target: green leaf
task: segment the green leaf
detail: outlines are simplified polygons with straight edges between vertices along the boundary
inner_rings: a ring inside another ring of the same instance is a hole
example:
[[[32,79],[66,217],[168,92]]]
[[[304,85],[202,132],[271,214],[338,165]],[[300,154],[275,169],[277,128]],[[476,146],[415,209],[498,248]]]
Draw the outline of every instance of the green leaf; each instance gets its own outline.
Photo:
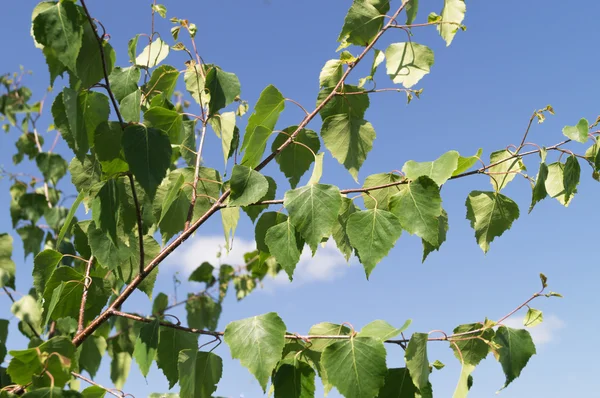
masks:
[[[276,157],[275,159],[279,165],[280,169],[288,179],[292,188],[296,188],[301,178],[310,168],[315,159],[315,155],[320,149],[320,141],[318,135],[313,130],[303,129],[295,137],[293,143],[284,148]],[[283,132],[277,135],[272,145],[272,151],[275,152],[289,137],[297,128],[297,126],[292,126],[283,130]]]
[[[222,361],[220,357],[210,352],[205,352],[188,349],[183,350],[179,353],[178,364],[181,390],[180,395],[184,397],[199,398],[212,397],[212,394],[216,391],[218,383],[222,375]]]
[[[564,135],[572,140],[582,143],[586,143],[588,139],[588,128],[589,124],[587,119],[583,118],[574,126],[565,126],[562,131]]]
[[[150,44],[145,47],[142,52],[135,59],[134,64],[140,67],[145,68],[152,68],[156,66],[165,59],[168,55],[170,48],[168,44],[164,42],[161,38],[158,38]],[[136,42],[137,45],[137,39]]]
[[[406,365],[414,385],[421,393],[422,396],[430,385],[429,380],[430,369],[427,354],[427,350],[428,334],[422,333],[414,333],[411,338],[405,352],[405,357]]]
[[[249,369],[256,378],[264,391],[266,391],[266,386],[270,376],[281,356],[285,341],[286,325],[276,313],[272,312],[266,314],[232,322],[226,327],[224,334],[224,340],[228,344],[233,358],[239,359],[242,365]]]
[[[365,269],[367,279],[375,267],[388,253],[402,233],[402,227],[398,218],[393,214],[387,211],[375,208],[369,210],[356,212],[350,215],[347,221],[346,228],[346,232],[352,246],[357,250],[359,258]]]
[[[268,181],[263,175],[249,167],[238,165],[234,165],[230,182],[231,195],[229,203],[232,206],[246,206],[259,201],[266,195],[269,187]]]
[[[208,91],[210,95],[209,108],[209,113],[212,115],[233,102],[235,98],[241,94],[241,86],[239,80],[235,74],[226,72],[215,66],[207,71],[205,87]]]
[[[203,262],[199,267],[195,269],[189,277],[188,281],[203,283],[210,285],[214,284],[215,280],[213,273],[215,268],[211,264],[207,262]]]
[[[101,265],[112,270],[116,270],[120,264],[128,259],[131,254],[130,249],[120,240],[113,241],[108,235],[98,228],[92,222],[87,229],[87,236],[91,252]]]
[[[332,185],[318,184],[313,184],[285,192],[284,201],[284,206],[287,210],[292,223],[296,229],[308,243],[314,253],[322,239],[330,236],[333,230],[342,202],[340,193],[338,188]]]
[[[380,341],[384,341],[397,336],[408,328],[412,322],[410,319],[405,322],[403,326],[399,328],[395,328],[385,321],[381,320],[376,320],[364,326],[358,334],[358,337],[370,337]]]
[[[103,357],[106,352],[107,347],[107,343],[104,337],[93,335],[85,339],[81,346],[81,352],[79,356],[79,363],[80,369],[88,372],[93,378],[98,372]]]
[[[323,322],[312,326],[309,331],[309,335],[322,335],[326,336],[349,335],[351,334],[351,330],[347,326],[335,324],[327,322]],[[313,339],[310,348],[311,351],[322,352],[325,348],[338,341],[337,339]]]
[[[144,113],[144,123],[148,126],[164,131],[168,135],[170,143],[176,145],[180,145],[183,140],[183,116],[178,111],[170,110],[160,107],[153,107]]]
[[[209,119],[209,123],[221,141],[225,166],[227,164],[227,160],[231,157],[231,153],[234,136],[234,132],[236,128],[235,112],[226,112]]]
[[[321,71],[319,77],[319,81],[320,87],[332,87],[336,86],[341,79],[343,74],[343,63],[339,60],[333,59],[327,61]]]
[[[450,45],[456,33],[460,29],[460,25],[464,19],[466,10],[466,5],[464,0],[444,0],[444,6],[441,13],[441,22],[437,27],[438,30],[442,38],[446,41],[446,46]]]
[[[13,155],[13,163],[18,164],[22,161],[25,155],[31,160],[36,157],[39,152],[38,147],[36,143],[36,136],[32,133],[23,133],[18,139],[15,143],[17,150],[17,154]],[[43,136],[38,136],[37,138],[41,145],[43,145]]]
[[[123,388],[129,374],[131,366],[132,358],[130,352],[119,352],[114,354],[111,363],[110,376],[115,388],[119,389]]]
[[[280,365],[273,377],[272,382],[274,390],[274,398],[313,398],[315,395],[315,372],[311,366],[301,361],[294,360],[285,363]]]
[[[255,168],[260,163],[267,141],[276,125],[279,116],[285,107],[285,99],[278,89],[272,85],[268,85],[262,92],[256,104],[254,112],[249,118],[241,149],[245,151],[241,164],[248,167]]]
[[[7,353],[6,346],[7,339],[8,335],[8,331],[9,321],[4,319],[0,319],[0,362],[4,362],[5,357]],[[0,385],[2,385],[1,382]]]
[[[134,176],[149,196],[153,197],[157,188],[164,177],[169,166],[172,152],[170,143],[167,135],[161,131],[153,128],[147,128],[142,125],[131,125],[126,127],[122,139],[122,143],[126,159]]]
[[[168,100],[173,95],[180,73],[178,69],[168,65],[163,65],[158,67],[153,71],[150,79],[147,84],[144,85],[144,93],[145,97],[151,99],[157,95],[161,95]]]
[[[365,0],[355,0],[345,17],[344,24],[338,38],[338,42],[342,42],[362,46],[367,46],[382,28],[383,24],[383,12],[378,9],[373,5],[373,1]]]
[[[406,25],[412,25],[417,15],[419,3],[418,0],[408,0],[405,9],[407,19],[406,20]]]
[[[20,219],[29,220],[35,223],[43,216],[48,206],[45,196],[43,194],[35,193],[23,193],[18,200],[18,205],[20,208]]]
[[[558,162],[548,165],[548,175],[545,182],[545,187],[548,195],[553,198],[557,199],[563,206],[567,207],[570,203],[573,197],[573,194],[567,199],[566,192],[564,183],[565,179],[564,174],[565,168],[565,164]]]
[[[120,205],[118,187],[116,180],[108,180],[99,191],[92,203],[92,217],[97,228],[108,234],[115,243],[117,240],[117,229],[119,209]]]
[[[221,304],[209,297],[204,295],[195,297],[191,294],[189,294],[186,304],[187,320],[189,326],[196,329],[207,329],[211,331],[215,331],[218,325],[218,321],[222,310]]]
[[[259,215],[270,206],[266,205],[253,205],[249,206],[243,207],[244,212],[250,217],[253,223]],[[267,176],[265,177],[267,180],[269,185],[267,193],[259,201],[271,200],[275,199],[277,188],[275,181],[272,177]]]
[[[152,310],[152,314],[155,316],[161,316],[167,308],[169,305],[169,300],[167,295],[161,292],[154,299]]]
[[[543,322],[543,315],[542,311],[533,308],[529,308],[527,312],[523,321],[524,326],[529,327],[533,327]]]
[[[439,222],[439,218],[442,214],[441,199],[439,188],[433,180],[426,176],[421,176],[412,182],[402,186],[401,191],[390,198],[390,211],[397,216],[403,229],[411,234],[415,234],[429,243],[434,246],[439,246]]]
[[[356,212],[356,208],[352,200],[346,197],[342,197],[342,203],[337,217],[337,221],[334,225],[332,235],[336,243],[337,247],[344,256],[347,262],[354,251],[354,250],[350,242],[346,229],[347,225],[347,221],[350,215]]]
[[[116,60],[116,54],[113,48],[106,40],[102,40],[102,48],[104,59],[101,55],[96,33],[90,23],[86,20],[82,25],[83,29],[82,45],[77,58],[76,64],[75,73],[81,82],[81,86],[85,88],[90,87],[99,82],[104,78],[104,70],[110,76]]]
[[[81,48],[83,31],[82,28],[82,20],[75,4],[69,1],[64,1],[47,7],[44,11],[39,13],[33,21],[33,32],[36,42],[43,46],[50,48],[57,57],[59,61],[71,70],[76,70],[76,63],[79,52]]]
[[[365,120],[352,117],[350,114],[340,114],[327,117],[324,121],[321,132],[325,146],[338,161],[339,163],[344,165],[356,181],[358,181],[358,172],[365,160],[373,145],[373,142],[376,136],[373,126]]]
[[[493,339],[494,333],[493,329],[488,328],[483,330],[480,330],[485,326],[481,323],[474,323],[457,326],[453,331],[453,334],[458,334],[478,331],[477,333],[467,334],[461,338],[454,339],[450,346],[453,351],[455,356],[458,360],[462,360],[465,365],[477,366],[484,359],[485,359],[490,351],[490,347],[489,342]]]
[[[418,391],[412,381],[409,373],[406,368],[397,368],[393,369],[388,369],[385,379],[385,383],[379,392],[378,398],[409,398],[418,397]]]
[[[293,278],[293,274],[301,255],[301,248],[298,247],[297,236],[296,231],[289,218],[286,221],[278,224],[268,229],[265,238],[265,242],[269,249],[269,251],[289,276],[290,282]]]
[[[369,398],[377,396],[380,389],[384,384],[385,376],[387,371],[386,362],[386,351],[381,341],[370,337],[352,337],[348,339],[339,340],[325,348],[321,357],[321,363],[327,375],[328,382],[335,386],[344,397],[351,398]]]
[[[92,198],[90,196],[92,187],[97,186],[97,184],[100,180],[101,170],[100,165],[96,158],[97,157],[87,155],[82,162],[75,158],[71,162],[69,166],[69,171],[71,175],[71,180],[79,193],[83,192],[85,196],[83,200],[87,210],[89,207],[89,203]]]
[[[563,173],[563,182],[565,193],[565,202],[568,202],[577,191],[577,185],[579,184],[581,171],[579,163],[575,155],[572,155],[567,158],[564,168]]]
[[[198,105],[204,106],[208,101],[206,97],[205,88],[205,81],[203,76],[202,71],[203,66],[198,65],[194,64],[189,64],[184,75],[184,80],[186,87],[186,89],[194,99]]]
[[[29,254],[33,254],[34,258],[40,251],[40,246],[43,240],[44,236],[44,231],[38,227],[33,225],[27,225],[23,227],[16,230],[23,242],[23,248],[25,260]]]
[[[15,264],[12,260],[13,240],[12,236],[6,233],[0,233],[0,287],[10,287],[11,289],[15,289],[15,282],[16,268]]]
[[[58,154],[44,152],[40,153],[36,156],[36,163],[43,176],[45,180],[55,186],[61,178],[66,174],[68,166],[67,162]]]
[[[490,173],[490,182],[493,188],[498,192],[504,188],[508,183],[514,179],[517,173],[526,169],[520,157],[516,157],[513,153],[505,149],[494,152],[490,155],[490,164],[494,164],[505,159],[509,159],[495,166],[491,167],[486,170]]]
[[[178,367],[179,351],[189,349],[194,351],[198,351],[198,343],[196,335],[172,328],[166,327],[160,327],[159,342],[156,358],[157,364],[169,382],[169,388],[172,388],[179,380]]]
[[[473,365],[463,364],[457,385],[452,398],[466,398],[472,384],[472,378],[471,374],[475,368]]]
[[[233,241],[239,220],[240,216],[240,211],[238,206],[233,208],[225,208],[220,210],[222,220],[223,228],[225,236],[226,244],[226,249],[228,252],[231,248],[230,243]]]
[[[466,202],[467,212],[467,219],[471,221],[471,226],[475,231],[475,236],[479,245],[486,254],[489,249],[489,245],[495,238],[500,236],[511,227],[512,223],[519,217],[519,209],[517,204],[508,197],[496,192],[490,192],[474,191],[469,194]]]
[[[141,73],[139,68],[135,66],[132,66],[127,68],[115,67],[109,76],[109,80],[113,94],[118,102],[119,102],[128,95],[137,91]]]
[[[452,174],[452,176],[456,176],[465,172],[472,168],[481,158],[482,153],[484,149],[480,148],[475,155],[470,157],[466,157],[460,156],[458,159],[456,168]]]
[[[36,291],[39,295],[43,294],[46,283],[54,271],[61,262],[63,258],[62,254],[54,250],[46,249],[37,255],[34,260],[33,274],[33,285]]]
[[[493,340],[499,347],[497,350],[498,359],[501,364],[506,377],[506,380],[503,388],[505,388],[514,380],[520,376],[521,372],[528,362],[531,357],[536,353],[536,349],[529,332],[523,329],[515,329],[504,326],[500,326],[497,330]]]
[[[364,89],[356,86],[348,85],[344,85],[343,89],[338,89],[338,94],[333,96],[329,102],[324,105],[320,111],[320,117],[324,120],[331,116],[343,114],[348,114],[354,119],[363,119],[366,111],[370,104],[369,96]],[[323,101],[332,93],[333,87],[321,89],[318,95],[317,102],[317,106],[320,106]]]
[[[137,363],[143,376],[146,377],[154,360],[157,352],[159,341],[159,332],[160,324],[158,319],[156,319],[150,323],[145,324],[140,330],[139,336],[136,341],[133,356]]]
[[[400,184],[381,189],[377,189],[369,192],[369,195],[363,195],[364,204],[367,209],[372,209],[376,208],[382,210],[389,210],[389,198],[401,190]],[[364,181],[363,188],[368,188],[397,183],[404,180],[403,177],[394,173],[381,173],[368,176]]]
[[[442,155],[434,161],[426,162],[416,162],[411,160],[406,162],[403,167],[402,171],[408,179],[415,180],[421,176],[427,176],[440,186],[446,182],[453,174],[454,170],[458,168],[459,153],[455,151],[449,151]]]
[[[533,210],[534,206],[540,201],[546,198],[548,195],[546,188],[546,182],[549,172],[549,168],[543,161],[540,165],[535,184],[532,190],[532,201],[529,210],[529,214]]]
[[[22,333],[30,338],[38,336],[42,333],[42,311],[41,304],[31,295],[25,295],[11,305],[11,312],[21,321],[19,324],[19,329]]]
[[[447,232],[449,228],[448,215],[444,209],[442,209],[442,214],[438,218],[438,224],[439,228],[438,233],[438,239],[436,244],[432,244],[423,239],[422,238],[423,250],[423,255],[422,262],[424,263],[429,254],[435,250],[438,250],[445,241],[447,236]]]
[[[120,102],[120,106],[119,107],[123,118],[126,122],[135,123],[139,123],[140,119],[141,105],[141,90],[138,89],[124,97]]]
[[[421,80],[430,70],[434,63],[434,53],[429,47],[413,42],[392,43],[385,51],[387,73],[394,83],[401,84],[406,88],[411,88]]]

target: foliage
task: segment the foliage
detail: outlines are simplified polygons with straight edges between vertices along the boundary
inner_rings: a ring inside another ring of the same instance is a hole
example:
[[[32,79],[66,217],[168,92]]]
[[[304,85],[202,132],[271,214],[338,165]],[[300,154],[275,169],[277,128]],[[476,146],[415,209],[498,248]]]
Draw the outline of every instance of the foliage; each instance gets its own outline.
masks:
[[[346,397],[431,397],[434,391],[429,377],[433,367],[444,367],[438,362],[429,363],[427,344],[446,341],[463,367],[454,397],[466,397],[473,382],[472,370],[492,352],[506,375],[505,388],[517,379],[536,350],[528,331],[509,328],[500,320],[461,325],[441,338],[418,332],[404,338],[409,322],[399,328],[379,319],[357,331],[349,324],[322,323],[311,327],[308,336],[290,334],[279,315],[270,313],[232,322],[222,331],[216,331],[224,297],[232,283],[238,301],[250,294],[266,276],[285,271],[291,280],[305,246],[314,254],[331,236],[346,259],[356,254],[368,277],[405,231],[421,238],[425,258],[444,243],[449,226],[441,192],[443,183],[477,174],[489,175],[492,190],[468,192],[465,209],[478,245],[487,253],[493,240],[506,232],[521,214],[517,203],[501,192],[519,174],[532,185],[532,206],[550,195],[566,207],[577,193],[582,160],[598,178],[600,163],[596,131],[583,119],[562,131],[568,139],[552,146],[523,151],[533,120],[543,121],[551,106],[535,111],[520,145],[491,152],[489,164],[483,163],[481,150],[471,157],[452,150],[429,162],[406,161],[401,172],[375,174],[365,178],[362,188],[345,189],[322,182],[324,147],[356,180],[376,138],[375,127],[365,119],[371,96],[383,91],[405,92],[409,102],[423,92],[414,88],[434,67],[434,50],[413,40],[390,44],[384,52],[374,48],[380,37],[398,28],[412,35],[417,27],[435,27],[448,46],[463,27],[466,8],[464,0],[445,0],[440,16],[432,12],[425,23],[418,23],[418,1],[354,0],[342,24],[339,59],[328,60],[320,73],[316,108],[295,125],[276,130],[290,100],[272,84],[264,89],[242,129],[249,105],[241,97],[241,83],[235,74],[205,62],[195,50],[196,26],[187,20],[172,18],[171,40],[154,32],[140,51],[140,34],[129,41],[128,61],[118,61],[102,25],[91,16],[83,0],[38,3],[32,14],[32,38],[47,60],[51,86],[63,78],[51,105],[54,127],[73,152],[70,163],[42,140],[37,126],[44,107],[21,82],[24,73],[1,76],[4,131],[19,130],[13,162],[35,161],[41,178],[3,173],[12,180],[10,213],[13,226],[22,239],[26,257],[33,254],[33,289],[18,301],[13,298],[16,271],[12,256],[12,236],[0,233],[0,285],[14,303],[10,311],[20,320],[19,329],[30,340],[28,348],[6,351],[8,320],[0,320],[0,360],[9,355],[9,367],[0,369],[1,396],[100,397],[109,392],[96,384],[80,392],[63,389],[85,370],[93,379],[106,353],[111,357],[111,377],[116,388],[123,386],[133,359],[146,377],[154,360],[169,382],[169,389],[179,383],[181,397],[211,397],[224,371],[219,355],[197,344],[199,334],[227,343],[233,356],[254,375],[265,392],[270,382],[275,397],[313,397],[317,375],[327,391],[335,388]],[[246,254],[244,266],[201,264],[189,279],[204,286],[182,302],[170,303],[166,294],[153,292],[159,265],[210,218],[220,211],[227,240],[234,235],[242,209],[256,225],[256,251]],[[205,136],[211,128],[220,140],[225,166],[202,163]],[[148,316],[119,310],[136,288],[155,300]],[[260,172],[274,159],[291,185],[279,199],[274,178]],[[387,369],[386,345],[400,345],[405,351],[406,367]],[[373,54],[370,74],[353,85],[347,82],[356,65]],[[389,89],[364,88],[379,78],[378,66],[384,62],[391,83],[400,84]],[[171,51],[186,51],[191,59],[184,68],[163,64]],[[171,321],[167,311],[180,303],[186,306],[188,327]],[[538,153],[542,159],[536,179],[526,175],[525,158]],[[69,208],[64,206],[67,173],[78,195]],[[538,297],[560,295],[546,292],[547,279],[541,274],[542,289],[509,314],[513,314]],[[542,312],[529,307],[524,326],[532,327],[543,321]],[[563,147],[572,141],[584,144],[594,142],[583,156]],[[200,114],[193,115],[190,102],[174,88],[182,82]],[[167,7],[154,2],[151,17],[167,17]],[[323,120],[319,132],[306,128],[318,115]],[[75,216],[81,204],[92,214],[83,221]],[[560,155],[554,163],[546,164],[551,151]],[[264,210],[273,205],[284,205],[278,212]],[[364,209],[352,199],[363,197]],[[398,22],[406,11],[406,25]]]

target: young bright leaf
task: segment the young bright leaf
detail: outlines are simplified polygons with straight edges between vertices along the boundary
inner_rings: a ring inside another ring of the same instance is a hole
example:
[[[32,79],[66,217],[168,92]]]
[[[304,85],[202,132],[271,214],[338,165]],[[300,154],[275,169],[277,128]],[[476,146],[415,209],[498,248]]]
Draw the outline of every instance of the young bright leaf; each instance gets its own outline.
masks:
[[[145,68],[152,68],[156,66],[166,58],[169,53],[170,48],[169,45],[159,38],[158,38],[150,44],[145,47],[142,52],[136,58],[134,64],[140,67]]]
[[[582,118],[575,126],[565,126],[562,131],[565,136],[573,140],[578,142],[583,143],[587,142],[588,138],[588,129],[589,123],[586,118]]]
[[[538,173],[534,187],[532,189],[532,201],[529,210],[529,214],[533,210],[534,206],[540,201],[546,198],[548,195],[546,188],[546,181],[548,177],[549,171],[548,166],[543,161],[540,165]]]
[[[315,394],[315,372],[311,366],[304,362],[296,360],[291,363],[285,363],[279,366],[272,380],[275,398],[313,398]]]
[[[439,245],[439,218],[442,214],[441,199],[439,188],[433,180],[426,176],[421,176],[412,182],[402,186],[401,191],[390,198],[390,211],[397,216],[403,229],[411,234],[415,234],[434,246]]]
[[[157,318],[153,322],[145,324],[140,330],[140,332],[135,344],[133,355],[138,365],[143,376],[146,377],[148,373],[156,355],[159,343],[159,332],[160,324]]]
[[[563,173],[563,183],[565,190],[565,202],[569,202],[571,198],[577,191],[577,185],[579,184],[581,171],[579,163],[577,157],[572,155],[567,158],[564,168]]]
[[[529,332],[523,329],[515,329],[504,326],[500,326],[496,332],[493,342],[499,345],[498,352],[498,359],[501,364],[506,377],[506,380],[503,388],[505,388],[515,379],[520,376],[522,370],[527,364],[530,358],[536,353],[536,349]]]
[[[466,5],[464,0],[444,0],[444,6],[441,13],[441,22],[437,27],[438,30],[442,38],[446,41],[446,46],[450,45],[456,33],[460,29],[460,25],[464,19],[466,10]]]
[[[47,281],[50,277],[63,258],[62,254],[54,250],[46,249],[37,255],[34,260],[33,274],[33,285],[39,295],[42,295]]]
[[[402,171],[408,179],[415,180],[421,176],[427,176],[435,182],[439,187],[443,184],[451,177],[458,166],[459,154],[457,151],[449,151],[442,155],[434,161],[426,162],[417,162],[410,160],[405,163],[402,169]]]
[[[385,51],[387,73],[394,83],[401,84],[406,88],[410,88],[419,82],[430,70],[434,63],[434,53],[429,47],[413,42],[404,42],[400,43],[393,43]]]
[[[215,66],[207,71],[205,87],[209,92],[210,96],[209,107],[209,113],[212,115],[216,114],[220,109],[224,108],[233,102],[235,98],[241,94],[241,86],[239,80],[235,74],[226,72]]]
[[[543,315],[542,311],[533,308],[529,308],[527,312],[523,321],[524,326],[529,327],[533,327],[543,322]]]
[[[567,207],[570,203],[574,195],[572,195],[567,199],[565,195],[566,191],[564,183],[565,180],[564,175],[565,164],[558,162],[548,165],[548,175],[545,182],[545,187],[548,195],[553,198],[557,199],[563,206]]]
[[[324,153],[322,152],[315,155],[315,161],[313,165],[313,170],[311,174],[311,176],[308,182],[306,183],[309,185],[318,184],[320,181],[322,177],[323,169]]]
[[[15,280],[16,268],[15,264],[12,260],[13,240],[12,236],[6,233],[0,233],[0,287],[9,287],[15,290]]]
[[[394,337],[398,335],[404,331],[409,327],[413,320],[408,319],[401,328],[396,328],[391,325],[385,321],[381,320],[376,320],[364,326],[358,334],[357,337],[369,337],[373,338],[377,340],[384,341]]]
[[[469,157],[465,157],[461,156],[458,159],[456,168],[452,174],[454,176],[461,174],[467,171],[473,167],[481,158],[483,152],[483,148],[479,148],[477,152],[474,156]]]
[[[248,167],[254,168],[260,163],[263,153],[266,147],[266,143],[274,128],[280,114],[285,109],[285,99],[278,89],[271,85],[263,90],[255,106],[255,110],[248,120],[248,122],[241,149],[245,151],[242,164]]]
[[[227,161],[230,157],[234,136],[234,132],[236,128],[236,118],[234,112],[226,112],[210,118],[209,122],[214,131],[221,140],[224,160],[225,165],[227,165]]]
[[[411,338],[405,352],[406,365],[412,379],[414,386],[421,392],[422,397],[429,386],[429,376],[430,372],[429,363],[427,355],[427,350],[428,334],[422,333],[414,333]]]
[[[296,229],[304,238],[311,248],[314,253],[322,239],[331,235],[341,206],[341,196],[338,188],[332,185],[318,184],[313,184],[292,190],[286,192],[284,198],[284,206],[288,211],[292,223]]]
[[[412,398],[418,396],[418,391],[412,381],[409,373],[406,368],[397,368],[393,369],[388,369],[385,379],[385,383],[379,392],[378,398]]]
[[[222,374],[222,361],[220,357],[213,353],[188,349],[180,351],[178,361],[178,366],[181,390],[179,394],[183,397],[198,398],[212,397],[217,388],[217,384],[221,378]]]
[[[231,248],[230,243],[233,241],[239,220],[240,216],[240,211],[239,207],[235,207],[231,208],[225,208],[220,210],[222,221],[225,237],[226,242],[225,247],[228,252]]]
[[[474,191],[469,194],[466,202],[467,212],[467,219],[471,221],[471,226],[475,231],[475,236],[479,245],[486,254],[489,249],[489,245],[495,238],[500,236],[511,227],[512,223],[519,217],[519,209],[517,204],[509,198],[497,192],[490,192]]]
[[[86,19],[82,24],[83,30],[82,44],[77,59],[75,73],[81,82],[81,85],[86,88],[94,85],[104,78],[104,68],[106,68],[106,72],[110,75],[113,69],[116,59],[116,53],[108,41],[102,40],[102,49],[104,54],[104,58],[101,57],[100,49],[94,29]]]
[[[328,60],[322,69],[319,76],[319,81],[320,87],[332,87],[336,86],[341,79],[343,74],[343,64],[340,60],[332,59],[333,60]]]
[[[232,206],[246,206],[259,201],[264,197],[268,190],[269,186],[268,180],[263,175],[249,167],[238,165],[233,166],[232,176],[230,182],[231,195],[229,204]]]
[[[472,382],[472,378],[471,374],[475,368],[473,365],[463,364],[462,367],[458,382],[453,395],[453,398],[467,398],[468,393],[470,389]]]
[[[296,266],[300,259],[301,252],[298,246],[296,230],[288,218],[286,221],[273,226],[266,231],[265,242],[269,249],[269,251],[289,276],[290,282],[293,278],[293,274]]]
[[[76,62],[82,43],[82,38],[83,32],[82,27],[83,23],[76,5],[69,1],[56,3],[37,15],[33,21],[33,32],[36,42],[43,46],[51,48],[56,55],[59,61],[71,70],[76,70]]]
[[[140,69],[136,66],[132,66],[127,68],[115,67],[109,77],[110,85],[116,100],[120,102],[124,98],[138,89],[138,85],[141,75]]]
[[[170,164],[172,149],[167,135],[162,131],[152,128],[147,128],[142,125],[131,125],[126,127],[122,139],[122,143],[126,159],[134,176],[150,197],[153,197],[157,188],[163,179]]]
[[[365,120],[354,118],[348,113],[330,116],[324,120],[321,132],[325,145],[340,164],[343,164],[357,182],[358,180],[358,172],[371,149],[376,135],[373,126]]]
[[[349,216],[346,226],[346,230],[351,244],[357,250],[359,258],[365,269],[367,279],[375,267],[388,253],[402,233],[402,226],[398,218],[393,214],[387,211],[375,208],[369,210],[356,212]]]
[[[338,42],[343,42],[360,46],[364,46],[368,45],[381,29],[383,25],[383,13],[374,6],[370,0],[355,0],[345,18],[343,27],[338,38]]]
[[[437,243],[435,244],[430,243],[423,239],[422,238],[423,250],[423,255],[422,262],[424,263],[429,254],[435,250],[437,251],[445,241],[447,236],[447,232],[449,228],[448,215],[446,211],[442,208],[442,214],[438,218],[439,227]]]
[[[349,339],[339,340],[325,348],[321,357],[321,363],[327,375],[328,382],[335,386],[342,395],[347,398],[369,398],[376,397],[384,382],[387,370],[386,363],[386,351],[382,342],[376,339],[368,337],[350,337]]]
[[[520,157],[514,157],[513,153],[505,149],[491,153],[490,158],[490,165],[504,160],[505,159],[509,159],[495,166],[491,167],[487,170],[490,174],[490,182],[495,190],[498,192],[508,185],[508,183],[514,179],[518,172],[526,169]]]
[[[224,334],[224,339],[230,349],[233,358],[239,359],[242,365],[246,367],[256,378],[264,391],[266,391],[266,386],[272,372],[281,357],[282,351],[285,344],[285,339],[286,325],[276,313],[272,312],[266,314],[233,322],[226,327]]]
[[[160,327],[159,338],[159,343],[156,358],[157,364],[169,382],[169,388],[171,388],[179,381],[178,367],[179,351],[189,349],[194,351],[198,351],[198,341],[196,335],[172,328],[166,327]]]
[[[320,141],[318,135],[314,131],[306,129],[302,129],[294,139],[294,142],[286,147],[277,155],[275,159],[279,165],[280,169],[288,179],[292,188],[296,188],[301,178],[310,167],[315,159],[315,155],[320,149]],[[297,128],[297,126],[292,126],[283,130],[275,139],[272,145],[272,152],[276,151],[289,137]]]
[[[186,303],[187,321],[189,327],[200,329],[206,329],[212,331],[217,329],[218,322],[222,309],[221,304],[215,301],[211,298],[207,296],[201,296],[192,298],[188,294],[188,300]]]

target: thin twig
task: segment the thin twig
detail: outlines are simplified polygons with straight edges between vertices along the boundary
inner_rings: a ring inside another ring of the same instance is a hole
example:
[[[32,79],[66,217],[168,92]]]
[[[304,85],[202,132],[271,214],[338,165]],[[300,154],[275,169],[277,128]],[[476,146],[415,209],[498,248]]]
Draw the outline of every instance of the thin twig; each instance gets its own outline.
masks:
[[[132,192],[132,195],[135,207],[136,213],[136,217],[138,233],[138,239],[140,259],[139,264],[139,273],[143,275],[145,262],[145,257],[143,237],[143,233],[142,216],[140,207],[137,195],[134,181],[133,176],[130,172],[126,175],[128,176]]]
[[[192,184],[192,196],[188,213],[186,221],[184,227],[184,231],[188,229],[193,217],[195,204],[198,196],[196,191],[199,179],[199,173],[201,162],[202,152],[204,144],[207,126],[205,120],[202,123],[202,128],[198,150],[196,154],[196,160],[194,174],[194,178]]]
[[[123,394],[118,394],[113,391],[112,390],[105,387],[98,383],[97,383],[90,379],[80,374],[75,372],[71,372],[71,374],[75,377],[80,379],[90,384],[98,387],[104,390],[111,395],[115,397],[121,398],[125,395]]]
[[[85,308],[89,291],[92,281],[90,275],[92,266],[93,266],[94,257],[92,255],[87,262],[85,277],[84,288],[80,305],[79,318],[78,323],[78,327],[77,331],[78,333],[82,331],[84,327]]]

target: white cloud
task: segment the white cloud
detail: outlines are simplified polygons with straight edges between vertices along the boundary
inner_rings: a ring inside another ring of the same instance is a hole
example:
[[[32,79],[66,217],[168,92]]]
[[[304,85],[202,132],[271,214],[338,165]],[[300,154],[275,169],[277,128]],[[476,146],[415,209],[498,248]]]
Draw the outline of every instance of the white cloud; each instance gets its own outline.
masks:
[[[209,236],[197,236],[188,242],[180,252],[175,252],[171,263],[187,274],[191,272],[202,263],[206,261],[216,266],[224,263],[236,266],[244,264],[243,254],[255,250],[255,242],[241,238],[235,238],[231,251],[227,254],[224,248],[225,244],[224,237],[215,235]],[[331,238],[323,247],[319,247],[314,257],[312,257],[310,249],[305,247],[295,271],[293,285],[299,285],[307,282],[318,281],[328,281],[336,278],[345,273],[348,268],[358,263],[353,257],[348,264]],[[267,277],[264,281],[265,288],[270,291],[273,286],[290,285],[289,279],[283,271],[274,279]],[[221,251],[221,258],[217,256]]]
[[[544,316],[544,321],[540,324],[531,328],[526,328],[530,333],[535,344],[537,345],[541,345],[549,343],[557,339],[559,330],[565,327],[564,323],[561,319],[554,315],[550,315],[548,316]],[[524,317],[513,317],[515,318],[510,318],[503,322],[504,325],[513,328],[524,328],[523,323]]]

